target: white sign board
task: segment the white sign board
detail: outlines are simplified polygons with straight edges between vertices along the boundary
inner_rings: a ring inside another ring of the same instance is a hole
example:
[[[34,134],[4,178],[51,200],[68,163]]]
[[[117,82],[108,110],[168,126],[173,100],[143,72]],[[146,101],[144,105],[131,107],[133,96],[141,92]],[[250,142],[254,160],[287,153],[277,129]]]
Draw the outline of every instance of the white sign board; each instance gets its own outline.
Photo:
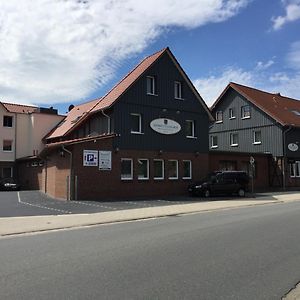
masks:
[[[110,151],[99,151],[99,169],[102,170],[111,170],[112,166],[112,152]]]
[[[83,153],[83,166],[98,166],[98,151],[94,150],[84,150]]]
[[[178,133],[181,129],[181,128],[180,124],[173,120],[161,118],[157,119],[155,119],[151,121],[150,126],[153,130],[161,134],[169,135]]]
[[[288,148],[289,150],[294,152],[298,150],[298,145],[294,143],[290,143],[289,145],[288,143]]]

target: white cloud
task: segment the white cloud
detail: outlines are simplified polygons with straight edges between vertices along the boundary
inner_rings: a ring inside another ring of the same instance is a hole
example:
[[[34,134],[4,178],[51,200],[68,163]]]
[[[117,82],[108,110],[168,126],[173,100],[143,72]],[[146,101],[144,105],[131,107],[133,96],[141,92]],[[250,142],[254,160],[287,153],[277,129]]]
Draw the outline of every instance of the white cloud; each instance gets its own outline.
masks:
[[[274,64],[274,60],[269,60],[266,62],[258,61],[256,65],[256,69],[259,70],[265,70],[269,68]]]
[[[283,16],[273,17],[272,20],[273,24],[273,28],[274,30],[278,30],[282,28],[286,23],[292,22],[297,20],[300,19],[300,0],[284,0],[281,2],[283,2],[285,9],[285,15]]]
[[[293,43],[287,57],[287,60],[290,67],[297,70],[300,70],[300,41],[296,41],[298,42]]]
[[[254,81],[254,75],[252,72],[246,71],[240,68],[232,67],[227,68],[218,75],[213,75],[206,78],[200,78],[193,81],[193,83],[208,106],[210,107],[214,102],[229,83],[230,82],[235,82],[246,85],[253,85]]]
[[[54,103],[78,100],[87,96],[108,81],[122,60],[142,51],[145,47],[165,30],[172,26],[188,28],[192,28],[212,22],[221,22],[237,14],[251,0],[146,0],[142,1],[132,0],[35,0],[27,1],[12,0],[0,2],[0,98],[19,102]]]
[[[286,71],[278,72],[273,71],[272,68],[275,64],[273,59],[266,62],[259,62],[251,69],[246,69],[234,67],[228,67],[224,70],[216,74],[196,79],[193,82],[196,87],[208,106],[211,106],[228,84],[231,81],[241,84],[246,85],[274,93],[280,92],[283,95],[300,100],[300,40],[291,45],[290,49],[286,56],[286,60],[290,68],[286,68]]]

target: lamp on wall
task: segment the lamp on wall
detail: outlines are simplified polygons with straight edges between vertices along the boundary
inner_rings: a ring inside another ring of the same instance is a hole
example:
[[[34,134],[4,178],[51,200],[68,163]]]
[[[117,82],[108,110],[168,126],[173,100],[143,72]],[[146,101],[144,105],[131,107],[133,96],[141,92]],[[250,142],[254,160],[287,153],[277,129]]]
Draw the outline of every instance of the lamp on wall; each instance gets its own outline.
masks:
[[[199,151],[196,151],[195,154],[195,156],[199,156],[200,152],[199,154]]]
[[[118,153],[120,149],[117,147],[115,149],[115,153]]]
[[[164,151],[160,149],[158,152],[158,153],[160,156],[163,152]]]

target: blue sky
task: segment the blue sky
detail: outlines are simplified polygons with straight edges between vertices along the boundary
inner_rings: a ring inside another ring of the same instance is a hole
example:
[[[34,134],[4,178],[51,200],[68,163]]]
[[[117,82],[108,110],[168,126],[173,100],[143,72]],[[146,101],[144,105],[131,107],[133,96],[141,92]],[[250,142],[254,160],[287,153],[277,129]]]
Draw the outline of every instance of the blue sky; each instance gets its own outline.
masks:
[[[8,3],[0,3],[0,73],[0,93],[1,101],[59,107],[60,114],[66,112],[69,105],[82,102],[102,96],[131,69],[146,56],[168,45],[206,102],[209,107],[229,82],[233,81],[300,99],[300,0],[184,0],[156,0],[148,1],[126,0],[48,1],[44,0],[22,1],[12,0]]]

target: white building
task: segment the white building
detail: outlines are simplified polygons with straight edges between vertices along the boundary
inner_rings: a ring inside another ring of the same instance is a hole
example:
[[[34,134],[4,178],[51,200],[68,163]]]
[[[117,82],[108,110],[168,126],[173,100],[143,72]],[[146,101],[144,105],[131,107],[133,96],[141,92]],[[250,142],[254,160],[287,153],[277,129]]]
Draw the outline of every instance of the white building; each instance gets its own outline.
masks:
[[[42,138],[65,117],[64,116],[58,115],[56,110],[52,108],[41,108],[34,106],[23,105],[0,102],[0,178],[10,177],[14,177],[14,168],[16,159],[38,155],[38,153],[44,148]]]

